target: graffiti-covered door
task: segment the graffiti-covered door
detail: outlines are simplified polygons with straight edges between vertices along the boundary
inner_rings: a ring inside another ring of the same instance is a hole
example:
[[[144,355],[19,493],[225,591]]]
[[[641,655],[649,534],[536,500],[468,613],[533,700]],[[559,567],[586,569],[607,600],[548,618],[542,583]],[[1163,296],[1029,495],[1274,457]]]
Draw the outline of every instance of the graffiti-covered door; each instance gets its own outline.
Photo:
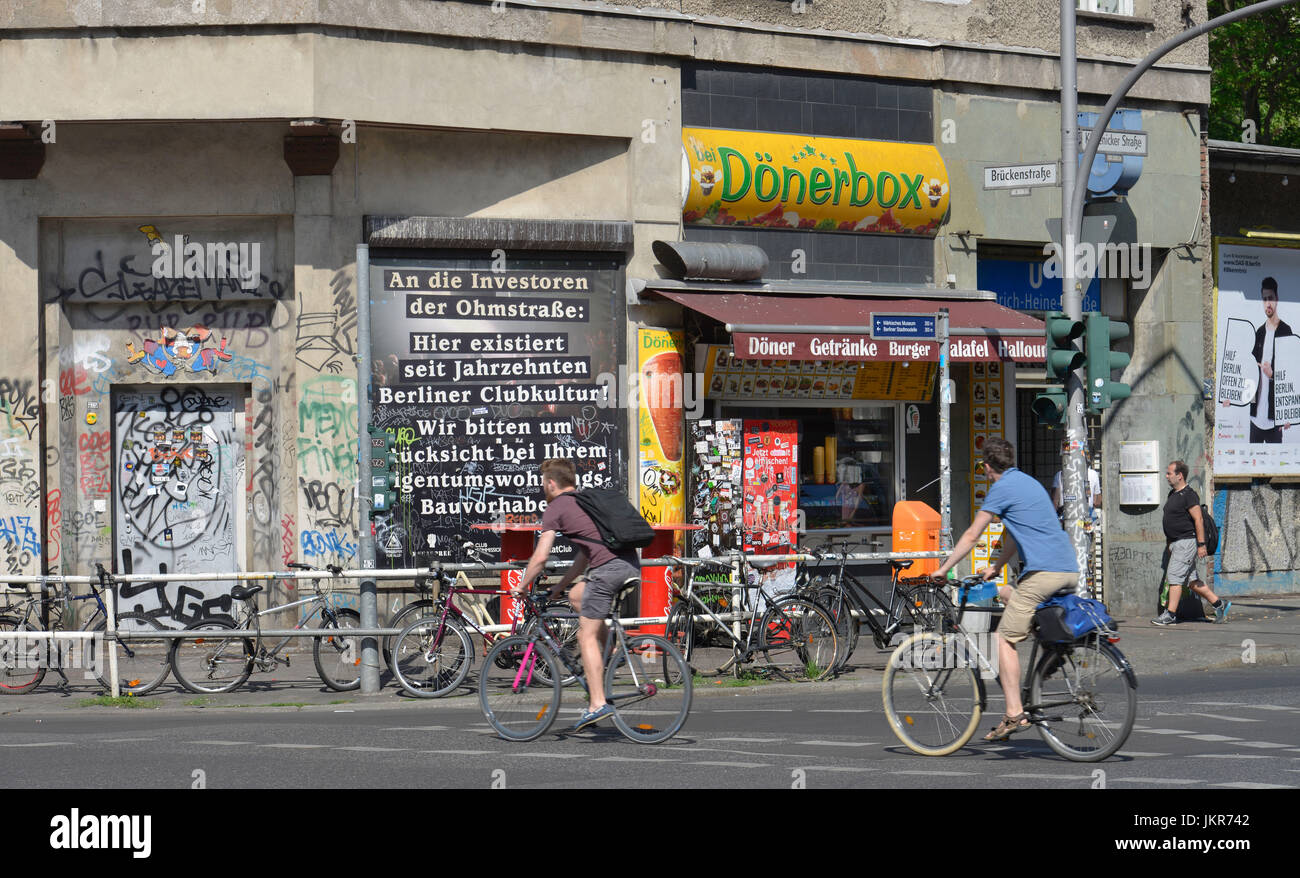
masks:
[[[243,519],[238,513],[242,496],[244,399],[241,390],[213,385],[127,388],[114,394],[115,457],[117,464],[114,521],[118,568],[129,564],[138,573],[170,572],[175,573],[230,572],[241,570]],[[176,624],[228,609],[229,583],[137,584],[123,588],[122,608],[141,610]]]

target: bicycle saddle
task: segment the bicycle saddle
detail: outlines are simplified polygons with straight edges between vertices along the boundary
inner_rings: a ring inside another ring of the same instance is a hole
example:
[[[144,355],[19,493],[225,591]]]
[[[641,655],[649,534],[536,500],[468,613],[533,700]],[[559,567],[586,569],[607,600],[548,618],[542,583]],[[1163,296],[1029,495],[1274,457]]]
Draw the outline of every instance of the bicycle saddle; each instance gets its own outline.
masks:
[[[620,601],[627,593],[641,584],[641,580],[639,576],[637,577],[630,577],[623,582],[619,588],[616,597]]]
[[[913,560],[909,559],[905,560],[898,560],[890,559],[888,562],[890,566],[899,571],[909,569],[913,564]]]
[[[757,569],[764,569],[779,564],[790,563],[778,560],[769,560],[751,556],[747,559],[750,566]]]
[[[246,587],[237,585],[231,590],[231,598],[242,601],[247,600],[260,592],[264,588],[260,583]]]

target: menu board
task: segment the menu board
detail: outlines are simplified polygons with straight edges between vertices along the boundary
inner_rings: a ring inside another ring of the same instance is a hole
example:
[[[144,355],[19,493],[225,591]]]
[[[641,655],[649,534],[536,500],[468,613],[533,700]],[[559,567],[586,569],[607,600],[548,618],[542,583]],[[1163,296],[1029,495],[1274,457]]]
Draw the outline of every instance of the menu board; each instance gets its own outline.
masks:
[[[710,345],[706,347],[705,370],[706,399],[761,400],[820,399],[838,401],[863,400],[929,401],[933,392],[938,365],[931,362],[860,362],[738,359],[734,355],[732,346]]]
[[[797,543],[798,500],[798,422],[794,420],[745,420],[744,424],[743,495],[743,549],[756,554],[789,554]],[[783,563],[757,570],[775,594],[793,590],[795,583],[795,563]]]
[[[972,438],[972,461],[982,460],[984,443],[991,437],[1005,438],[1003,367],[999,362],[971,363],[970,419],[969,432]],[[1004,526],[1000,520],[994,520],[980,537],[972,551],[973,568],[977,570],[994,562],[1002,550],[1002,537]],[[991,483],[982,467],[977,467],[972,477],[971,498],[972,515],[982,507]],[[999,585],[1007,585],[1007,569],[1005,566],[994,581]]]
[[[626,327],[618,264],[608,260],[511,260],[506,268],[485,259],[374,262],[371,267],[372,423],[394,434],[398,456],[398,500],[393,511],[375,520],[379,566],[413,566],[413,551],[448,558],[454,537],[472,535],[472,524],[536,523],[545,508],[538,470],[546,458],[569,458],[575,463],[580,486],[626,486],[625,412],[619,407],[617,374],[624,357]],[[486,539],[480,547],[489,557],[499,549],[498,540]]]
[[[702,530],[686,532],[690,553],[698,558],[738,550],[741,517],[743,457],[742,448],[742,423],[737,420],[703,420],[687,421],[689,442],[693,452],[691,460],[690,522],[704,525]]]

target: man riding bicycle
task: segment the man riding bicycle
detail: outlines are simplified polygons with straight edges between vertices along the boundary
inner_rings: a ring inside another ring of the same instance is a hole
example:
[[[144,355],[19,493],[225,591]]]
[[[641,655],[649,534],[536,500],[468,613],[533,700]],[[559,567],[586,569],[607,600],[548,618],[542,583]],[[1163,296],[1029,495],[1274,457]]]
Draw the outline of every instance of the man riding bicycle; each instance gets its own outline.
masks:
[[[606,703],[603,685],[604,671],[602,644],[605,622],[613,607],[613,601],[622,585],[630,578],[639,578],[639,559],[635,548],[617,554],[605,546],[595,524],[573,496],[576,491],[576,470],[571,460],[550,458],[540,465],[543,490],[548,505],[543,515],[541,532],[520,584],[512,593],[518,599],[542,573],[557,534],[564,534],[579,552],[573,564],[550,592],[556,598],[572,583],[569,601],[579,612],[578,640],[589,693],[589,705],[569,731],[576,731],[613,716],[613,708]]]
[[[1006,699],[1006,716],[983,740],[1000,741],[1032,725],[1023,710],[1020,691],[1020,666],[1016,646],[1028,636],[1036,608],[1062,588],[1074,588],[1078,581],[1078,564],[1068,536],[1059,526],[1049,494],[1036,480],[1015,467],[1015,448],[1006,440],[995,436],[984,444],[984,469],[992,483],[981,509],[934,575],[941,578],[967,555],[996,516],[1001,518],[1007,529],[1002,538],[1003,548],[992,565],[976,572],[986,580],[994,578],[1019,549],[1025,567],[1015,587],[998,590],[1006,608],[998,628],[999,680]]]

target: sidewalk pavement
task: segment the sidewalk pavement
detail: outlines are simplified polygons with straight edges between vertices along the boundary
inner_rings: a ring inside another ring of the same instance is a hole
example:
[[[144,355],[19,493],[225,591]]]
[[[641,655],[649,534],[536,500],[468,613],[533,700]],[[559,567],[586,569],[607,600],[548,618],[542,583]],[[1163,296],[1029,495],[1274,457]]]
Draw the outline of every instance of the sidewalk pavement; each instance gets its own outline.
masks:
[[[312,710],[406,709],[415,706],[479,709],[473,672],[467,688],[457,695],[432,700],[409,697],[385,670],[381,693],[371,696],[327,689],[316,675],[309,649],[294,656],[291,666],[268,673],[255,672],[240,690],[227,694],[200,696],[184,690],[170,675],[156,692],[132,700],[138,707],[117,707],[98,697],[105,693],[81,671],[69,671],[71,690],[66,694],[54,688],[59,676],[51,671],[39,688],[24,695],[0,695],[0,716],[83,713],[127,709],[165,713],[231,708],[289,711]],[[1117,645],[1132,665],[1140,681],[1157,675],[1210,670],[1236,670],[1246,674],[1253,666],[1300,665],[1300,595],[1236,598],[1226,623],[1184,622],[1167,628],[1150,625],[1150,616],[1117,619],[1121,639]],[[787,691],[804,695],[851,690],[878,691],[890,652],[876,649],[868,632],[863,632],[847,672],[829,682],[799,684],[758,682],[746,686],[728,677],[698,680],[695,690],[697,697],[740,696]]]

